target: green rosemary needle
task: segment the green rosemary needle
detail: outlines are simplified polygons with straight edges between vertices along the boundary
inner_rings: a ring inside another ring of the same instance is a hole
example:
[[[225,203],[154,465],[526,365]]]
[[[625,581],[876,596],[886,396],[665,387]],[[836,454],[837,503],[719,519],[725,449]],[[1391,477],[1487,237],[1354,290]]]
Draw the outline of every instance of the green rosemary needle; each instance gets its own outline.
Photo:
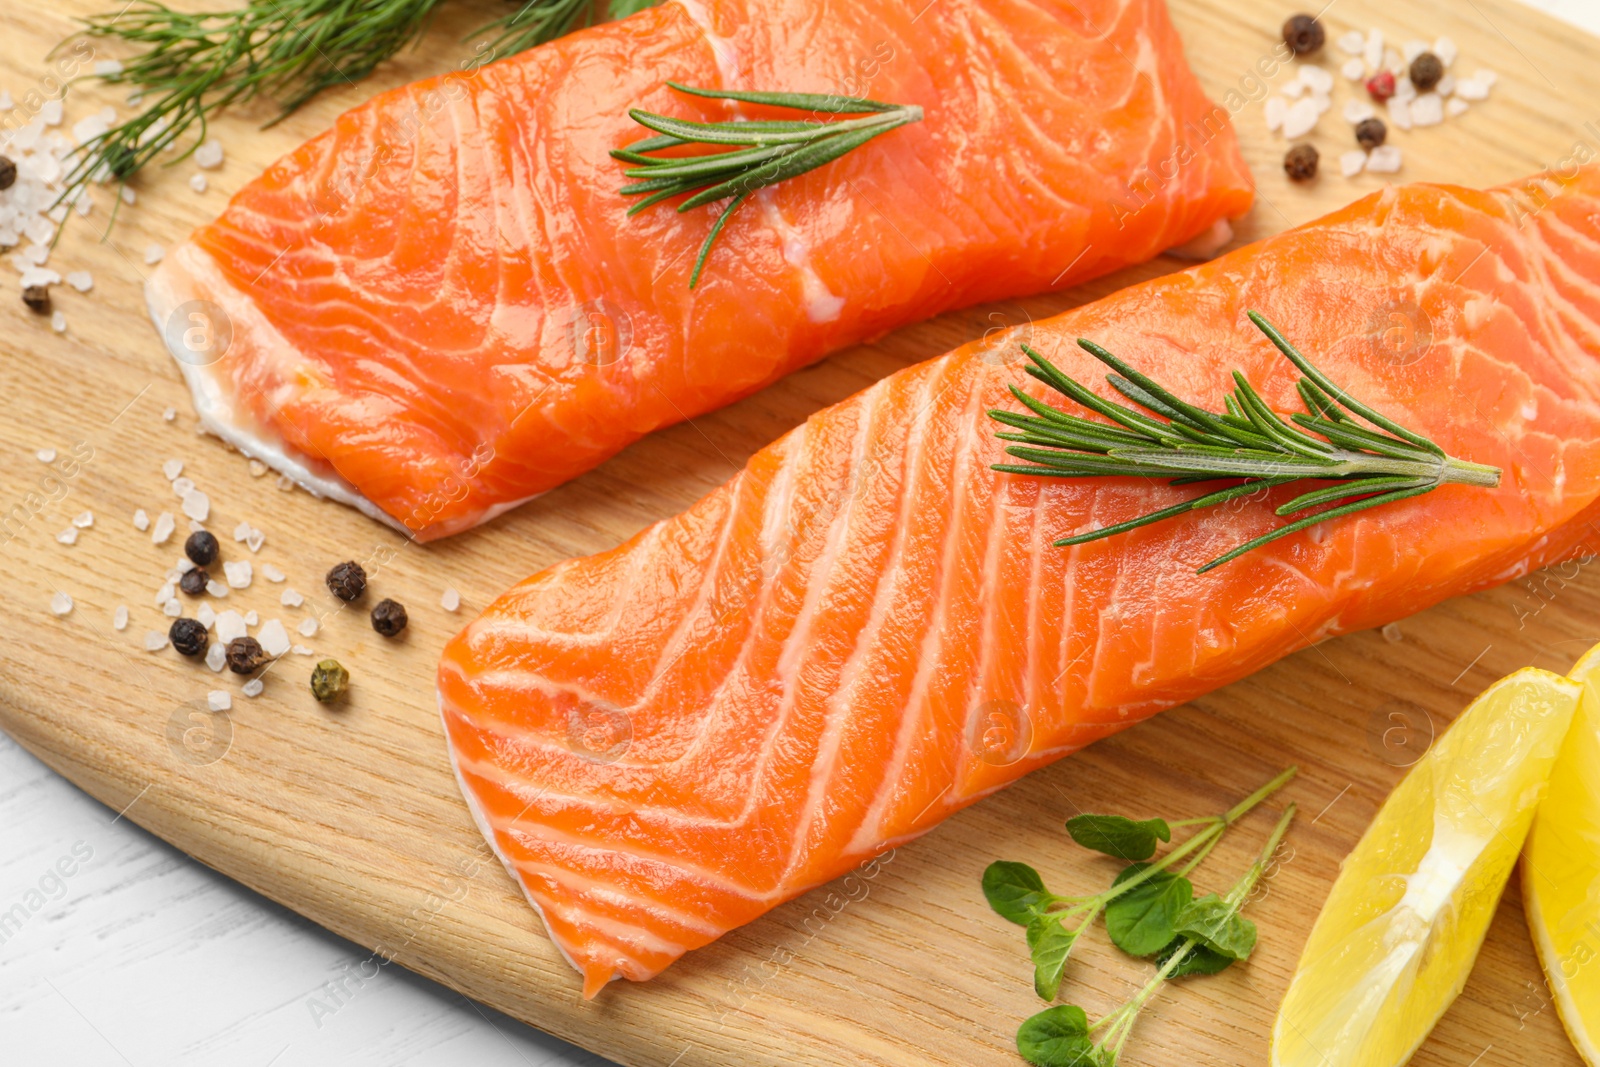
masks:
[[[1321,372],[1260,314],[1250,310],[1249,318],[1302,374],[1296,388],[1308,411],[1282,419],[1237,370],[1223,412],[1211,412],[1187,403],[1091,341],[1080,338],[1079,345],[1110,368],[1109,385],[1145,411],[1099,397],[1024,344],[1030,375],[1109,421],[1094,421],[1060,411],[1011,386],[1011,392],[1032,414],[993,409],[989,416],[1016,431],[997,433],[1011,444],[1006,453],[1026,463],[995,465],[996,471],[1050,477],[1136,476],[1169,478],[1172,485],[1228,480],[1235,483],[1130,520],[1056,540],[1056,547],[1081,544],[1302,480],[1335,483],[1304,492],[1275,509],[1284,518],[1328,505],[1247,542],[1202,565],[1197,573],[1209,571],[1271,541],[1341,516],[1423,494],[1449,483],[1491,488],[1500,484],[1500,469],[1453,458],[1430,440],[1403,427],[1353,398]]]
[[[634,121],[658,134],[610,152],[615,159],[637,165],[624,175],[637,181],[620,189],[622,195],[644,197],[628,211],[629,217],[670,198],[699,189],[676,207],[680,213],[720,200],[728,200],[701,248],[691,274],[690,289],[697,284],[709,252],[731,216],[755,190],[803,174],[837,158],[894,128],[923,119],[920,106],[891,104],[860,98],[822,94],[706,90],[668,82],[669,87],[689,95],[812,112],[819,115],[861,114],[866,117],[837,121],[818,120],[742,121],[707,123],[676,119],[632,108],[629,113]],[[726,150],[699,155],[659,157],[646,154],[696,144],[722,147]]]

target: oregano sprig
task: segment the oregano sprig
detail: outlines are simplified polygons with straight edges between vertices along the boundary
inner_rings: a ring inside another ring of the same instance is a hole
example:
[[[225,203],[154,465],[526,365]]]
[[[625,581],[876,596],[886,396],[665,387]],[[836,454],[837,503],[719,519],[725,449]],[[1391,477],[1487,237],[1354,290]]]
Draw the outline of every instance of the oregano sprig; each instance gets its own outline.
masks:
[[[1307,411],[1282,418],[1239,371],[1233,372],[1234,391],[1224,397],[1224,411],[1209,411],[1185,401],[1089,339],[1079,339],[1080,346],[1111,369],[1106,382],[1141,410],[1098,396],[1025,344],[1028,374],[1107,421],[1092,420],[1052,408],[1012,385],[1010,392],[1031,414],[992,409],[988,415],[1013,430],[999,432],[1009,455],[1025,463],[994,465],[996,471],[1050,477],[1138,476],[1167,478],[1173,486],[1224,480],[1234,483],[1139,517],[1059,539],[1056,547],[1082,544],[1296,482],[1335,482],[1304,492],[1275,509],[1278,516],[1302,515],[1199,566],[1202,574],[1267,543],[1330,520],[1432,491],[1449,482],[1491,488],[1500,484],[1500,469],[1450,457],[1435,443],[1356,400],[1319,370],[1258,312],[1249,311],[1248,318],[1302,374],[1295,387]]]

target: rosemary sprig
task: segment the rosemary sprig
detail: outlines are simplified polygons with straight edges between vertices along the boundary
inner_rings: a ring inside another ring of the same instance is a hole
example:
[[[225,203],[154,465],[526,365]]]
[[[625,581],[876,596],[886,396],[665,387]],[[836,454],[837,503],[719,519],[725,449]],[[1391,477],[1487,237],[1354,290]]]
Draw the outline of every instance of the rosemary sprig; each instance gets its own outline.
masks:
[[[1013,443],[1006,452],[1025,464],[995,464],[996,471],[1051,477],[1139,476],[1168,478],[1173,485],[1228,480],[1236,483],[1127,521],[1059,539],[1056,547],[1081,544],[1301,480],[1336,483],[1304,492],[1275,509],[1284,518],[1331,504],[1253,539],[1202,565],[1202,574],[1271,541],[1345,515],[1430,492],[1447,482],[1491,488],[1500,484],[1499,468],[1452,458],[1437,445],[1351,397],[1313,365],[1262,316],[1251,310],[1248,317],[1303,375],[1295,386],[1307,410],[1283,420],[1237,370],[1223,412],[1210,412],[1187,403],[1090,340],[1077,343],[1112,370],[1106,377],[1112,388],[1145,411],[1099,397],[1024,344],[1029,374],[1108,421],[1096,421],[1058,411],[1012,386],[1010,391],[1032,414],[995,410],[989,416],[1014,430],[996,435]]]
[[[732,214],[755,190],[803,174],[837,158],[894,128],[923,119],[920,106],[891,104],[859,98],[822,94],[706,90],[668,82],[670,87],[684,94],[829,115],[860,114],[867,117],[839,121],[809,120],[698,122],[676,119],[637,109],[628,112],[634,121],[658,134],[610,152],[615,159],[637,165],[624,175],[637,181],[620,189],[622,195],[644,197],[628,211],[629,217],[671,197],[698,190],[676,207],[680,213],[723,199],[729,199],[702,246],[690,277],[690,289],[695,288],[711,248]],[[696,144],[716,146],[726,150],[699,155],[658,157],[647,154]]]

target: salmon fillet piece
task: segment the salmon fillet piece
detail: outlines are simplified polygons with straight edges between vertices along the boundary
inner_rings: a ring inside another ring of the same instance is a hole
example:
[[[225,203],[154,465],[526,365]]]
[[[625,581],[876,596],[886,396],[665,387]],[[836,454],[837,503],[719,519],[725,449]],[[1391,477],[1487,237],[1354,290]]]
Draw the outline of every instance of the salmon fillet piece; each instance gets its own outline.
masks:
[[[950,308],[1072,285],[1208,234],[1252,204],[1252,185],[1225,111],[1205,99],[1160,0],[668,0],[658,7],[478,69],[421,82],[376,97],[270,168],[162,263],[146,287],[149,311],[188,379],[205,426],[248,453],[425,541],[467,528],[584,472],[648,432],[725,404],[831,352]],[[627,116],[630,107],[713,122],[741,116],[741,105],[691,98],[665,87],[668,79],[696,87],[846,93],[924,107],[925,120],[882,136],[834,163],[761,192],[731,219],[693,292],[688,275],[720,206],[679,214],[664,204],[628,220],[622,166],[607,154],[647,134]]]
[[[1319,221],[1034,325],[1028,342],[1065,372],[1115,398],[1077,338],[1091,338],[1195,404],[1214,407],[1239,368],[1278,412],[1301,411],[1294,370],[1244,317],[1257,308],[1342,388],[1460,458],[1503,468],[1497,490],[1451,485],[1282,538],[1202,576],[1196,566],[1282,523],[1271,511],[1304,486],[1066,549],[1051,540],[1174,504],[1204,491],[1140,479],[1044,479],[992,471],[1005,457],[988,409],[1020,410],[1008,386],[1081,414],[1024,373],[1013,337],[913,366],[822,412],[756,455],[727,485],[612,551],[555,565],[509,590],[445,647],[437,679],[447,743],[469,807],[593,996],[610,978],[649,979],[684,953],[907,840],[1023,774],[1335,633],[1374,627],[1572,555],[1600,513],[1600,168],[1482,192],[1434,184],[1385,189]]]

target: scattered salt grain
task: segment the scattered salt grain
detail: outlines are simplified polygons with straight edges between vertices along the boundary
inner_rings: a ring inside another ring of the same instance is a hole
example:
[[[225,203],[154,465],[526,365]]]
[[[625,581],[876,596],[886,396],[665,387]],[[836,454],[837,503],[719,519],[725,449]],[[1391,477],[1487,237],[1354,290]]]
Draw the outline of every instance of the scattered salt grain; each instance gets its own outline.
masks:
[[[78,292],[89,292],[93,286],[93,279],[89,272],[81,270],[67,273],[64,279],[66,283]]]
[[[314,649],[301,645],[297,644],[292,647],[293,654],[304,656],[311,656],[315,654]]]
[[[1481,101],[1487,99],[1490,85],[1480,80],[1480,76],[1476,75],[1474,77],[1459,80],[1455,87],[1454,97],[1467,101]]]
[[[1480,67],[1473,76],[1474,80],[1486,87],[1492,87],[1498,79],[1498,75],[1494,71]]]
[[[71,597],[63,592],[55,592],[52,597],[50,603],[50,609],[56,616],[65,616],[73,610],[73,602]]]
[[[40,462],[48,464],[54,462],[58,454],[56,450],[52,448],[45,448],[36,452],[36,457]]]
[[[182,605],[177,599],[169,599],[163,606],[163,612],[166,616],[176,618],[182,614]]]
[[[251,562],[247,561],[225,561],[223,567],[227,582],[230,587],[236,589],[244,589],[250,586],[253,576]]]
[[[1365,65],[1360,58],[1352,58],[1344,63],[1341,68],[1341,75],[1348,80],[1358,82],[1364,79]]]
[[[146,651],[154,652],[160,650],[166,646],[168,642],[167,636],[164,632],[151,630],[144,635],[143,644]]]
[[[170,481],[174,481],[179,478],[182,473],[184,465],[182,460],[174,458],[168,460],[163,463],[162,470],[165,477]]]
[[[1421,54],[1430,50],[1429,42],[1418,40],[1410,40],[1403,45],[1403,54],[1405,63],[1409,64]]]
[[[1290,103],[1282,96],[1273,95],[1267,99],[1265,106],[1265,119],[1268,130],[1275,132],[1281,128]]]
[[[1299,66],[1298,79],[1313,93],[1330,93],[1334,86],[1334,76],[1328,71],[1322,67],[1308,64]]]
[[[1288,83],[1281,87],[1281,92],[1287,97],[1291,99],[1298,99],[1305,93],[1307,86],[1302,82],[1297,79]]]
[[[223,149],[221,143],[214,138],[208,140],[196,148],[193,157],[197,166],[205,170],[219,169],[223,162]]]
[[[1441,36],[1433,44],[1432,50],[1444,66],[1448,67],[1456,60],[1458,53],[1457,46],[1453,40],[1446,36]]]
[[[1387,107],[1389,124],[1397,128],[1409,131],[1413,126],[1409,103],[1396,97],[1388,101]]]
[[[205,663],[213,672],[221,672],[225,664],[226,658],[225,644],[214,643],[209,646],[206,654]]]
[[[247,634],[247,627],[245,619],[239,612],[230,609],[217,614],[215,622],[215,630],[218,641],[224,645]]]
[[[164,511],[158,517],[152,530],[152,541],[156,544],[164,544],[171,536],[175,529],[175,520],[172,514]]]
[[[447,611],[455,612],[459,609],[461,602],[461,597],[458,591],[452,588],[447,588],[442,595],[440,603],[442,608]]]
[[[277,657],[288,653],[291,647],[291,643],[285,628],[280,620],[274,618],[266,621],[261,627],[258,633],[258,638],[263,650],[270,656]]]
[[[137,197],[135,190],[125,185],[120,188],[119,194],[122,201],[127,205],[131,206],[135,204]],[[149,247],[157,250],[159,259],[161,252],[159,246],[153,244]],[[150,253],[147,249],[146,258],[146,262],[151,262],[148,257]]]
[[[1358,125],[1363,121],[1376,116],[1376,110],[1368,101],[1353,99],[1346,103],[1342,112],[1343,117],[1353,125]]]
[[[1340,165],[1342,174],[1346,177],[1353,177],[1361,173],[1367,162],[1367,153],[1358,149],[1343,153],[1340,157]]]
[[[198,194],[202,194],[206,192],[208,187],[207,179],[203,174],[195,173],[189,180],[189,184],[192,190]]]
[[[156,593],[153,602],[159,608],[176,595],[176,585],[172,580],[168,579]]]
[[[113,616],[113,626],[115,630],[120,631],[124,630],[128,623],[129,615],[128,608],[124,605],[119,605],[115,610]]]
[[[1400,626],[1396,623],[1392,622],[1382,627],[1381,631],[1383,638],[1390,643],[1398,643],[1403,640],[1403,636]]]
[[[163,419],[166,421],[171,422],[175,420],[176,416],[176,409],[168,406],[163,412]]]
[[[231,707],[231,697],[229,693],[223,690],[212,690],[206,693],[209,711],[216,712],[228,711]]]
[[[314,617],[306,617],[298,626],[298,632],[303,636],[309,637],[315,635],[319,627],[318,620]]]
[[[234,539],[240,542],[244,541],[249,535],[251,528],[248,522],[241,521],[236,527],[233,532]]]
[[[261,573],[266,579],[275,583],[280,583],[286,580],[285,574],[273,564],[266,563],[261,566]]]
[[[185,477],[174,477],[172,480],[172,488],[175,496],[181,499],[196,488],[195,484],[192,479]]]
[[[1382,65],[1386,69],[1397,72],[1403,69],[1405,65],[1403,58],[1398,50],[1394,48],[1386,48],[1385,51]]]
[[[174,569],[179,580],[185,574],[196,567],[196,564],[186,556],[179,558]]]
[[[57,310],[51,314],[51,329],[56,333],[64,333],[66,329],[66,318],[64,312]]]
[[[1408,77],[1401,77],[1396,83],[1394,98],[1408,102],[1413,101],[1418,95],[1418,90]]]
[[[247,697],[253,698],[259,695],[263,691],[264,683],[261,679],[255,678],[245,683],[242,687],[242,693]]]
[[[1410,105],[1411,117],[1415,126],[1422,127],[1437,125],[1443,121],[1444,114],[1443,101],[1438,94],[1429,92],[1418,96]]]
[[[46,101],[39,110],[39,117],[43,119],[45,125],[51,127],[59,126],[64,119],[64,102],[59,98]]]
[[[228,588],[223,582],[213,578],[209,580],[206,585],[206,590],[209,595],[216,598],[222,598],[228,596]]]
[[[147,247],[144,254],[144,262],[148,265],[153,265],[158,263],[164,258],[165,252],[164,248],[160,244],[152,242]],[[125,193],[129,191],[126,186],[123,188]]]
[[[209,497],[203,492],[196,490],[184,495],[182,502],[182,510],[184,514],[197,522],[203,522],[209,516]]]
[[[249,472],[252,477],[261,477],[267,472],[268,467],[259,460],[251,459],[248,466]]]
[[[264,546],[264,534],[260,529],[252,528],[249,535],[246,539],[246,544],[252,553],[258,552]]]
[[[148,516],[144,509],[136,509],[133,518],[133,524],[137,530],[142,531],[148,530],[150,526],[150,521]]]
[[[292,608],[302,606],[304,602],[304,597],[292,588],[284,590],[280,597],[280,605]]]
[[[1332,105],[1331,96],[1321,93],[1314,93],[1311,98],[1315,104],[1319,115],[1323,114],[1330,110]]]
[[[196,611],[195,616],[196,620],[208,630],[212,628],[216,621],[217,616],[214,610],[209,603],[202,602]]]
[[[73,526],[82,529],[92,528],[94,522],[94,518],[92,512],[86,510],[75,517],[72,521]]]
[[[247,626],[257,626],[260,620],[258,614],[253,608],[244,614],[244,621]]]
[[[1310,132],[1316,125],[1320,114],[1316,101],[1310,97],[1298,101],[1287,110],[1282,131],[1286,138],[1293,140],[1301,137]]]
[[[1371,28],[1366,37],[1363,50],[1363,59],[1368,69],[1377,70],[1383,62],[1384,56],[1384,40],[1382,31],[1376,28]]]
[[[1398,146],[1385,144],[1374,149],[1368,157],[1367,170],[1372,173],[1397,173],[1402,168],[1403,158],[1401,150]]]
[[[292,491],[295,487],[295,483],[292,478],[286,475],[280,475],[276,482],[277,488],[282,491]]]
[[[1470,105],[1465,101],[1460,99],[1452,98],[1445,104],[1445,113],[1451,117],[1458,117],[1466,112],[1470,109]]]
[[[56,534],[56,540],[65,545],[74,545],[78,539],[79,532],[76,528],[70,527]]]
[[[1439,81],[1434,90],[1442,97],[1447,97],[1452,96],[1456,88],[1457,80],[1453,74],[1446,74]]]
[[[1365,36],[1358,30],[1351,30],[1342,35],[1337,42],[1339,48],[1346,53],[1353,56],[1360,56],[1364,50],[1365,44]]]
[[[118,60],[114,59],[98,60],[94,65],[94,74],[98,77],[115,77],[123,72],[123,64]]]

